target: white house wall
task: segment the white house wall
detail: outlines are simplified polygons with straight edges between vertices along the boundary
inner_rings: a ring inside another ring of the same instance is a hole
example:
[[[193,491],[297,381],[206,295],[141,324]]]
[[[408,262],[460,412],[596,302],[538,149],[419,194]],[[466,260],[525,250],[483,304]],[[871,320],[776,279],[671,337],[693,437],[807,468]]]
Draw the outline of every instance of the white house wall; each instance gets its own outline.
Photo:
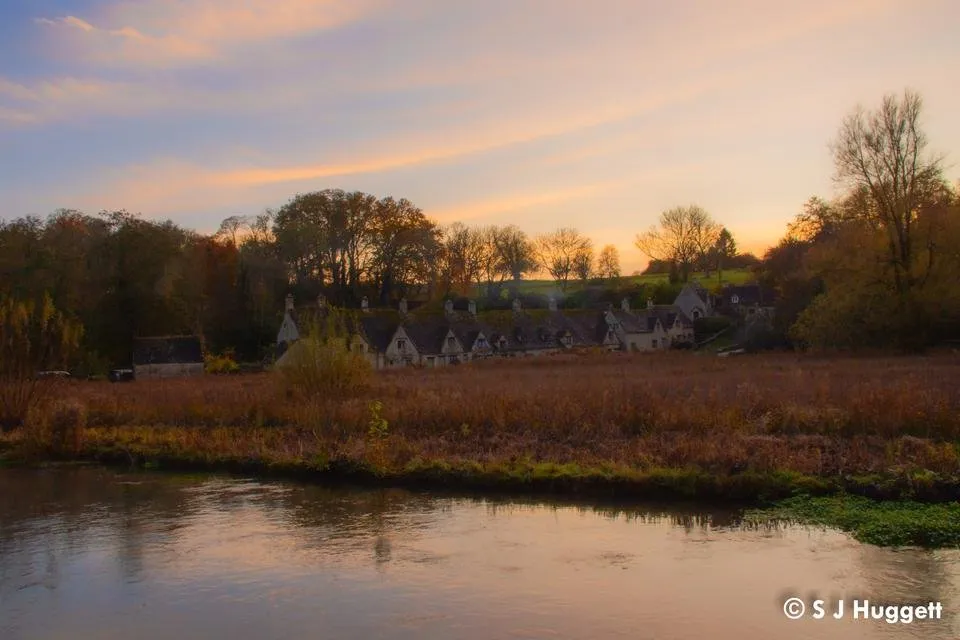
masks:
[[[398,327],[390,341],[385,352],[385,359],[387,367],[405,366],[408,360],[412,364],[420,364],[421,360],[420,354],[411,338],[402,327]],[[405,340],[405,350],[401,351],[398,341]]]
[[[289,313],[285,313],[283,321],[278,332],[277,343],[285,343],[289,345],[300,339],[300,335],[296,325]]]

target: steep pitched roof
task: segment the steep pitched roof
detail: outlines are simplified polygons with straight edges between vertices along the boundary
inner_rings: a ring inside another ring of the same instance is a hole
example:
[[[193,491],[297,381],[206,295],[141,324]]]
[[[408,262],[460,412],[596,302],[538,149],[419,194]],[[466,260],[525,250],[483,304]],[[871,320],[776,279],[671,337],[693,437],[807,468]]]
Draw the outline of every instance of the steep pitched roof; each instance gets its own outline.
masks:
[[[378,352],[385,352],[399,324],[396,320],[384,315],[369,315],[363,314],[357,320],[357,327],[364,337],[369,345]]]
[[[165,337],[135,338],[133,346],[133,365],[162,364],[195,364],[204,362],[201,343],[197,336],[168,336]]]
[[[414,343],[420,353],[428,355],[440,354],[443,350],[444,340],[449,332],[449,327],[443,319],[437,318],[430,318],[421,320],[414,319],[403,324],[404,330]]]
[[[646,333],[654,330],[656,318],[647,314],[642,311],[632,312],[628,312],[621,310],[612,310],[608,312],[619,322],[622,329],[628,333]],[[652,317],[653,323],[650,322]]]
[[[692,327],[692,323],[679,308],[673,305],[656,305],[648,310],[659,318],[662,326],[665,330],[669,330],[676,321],[682,328],[688,328]]]

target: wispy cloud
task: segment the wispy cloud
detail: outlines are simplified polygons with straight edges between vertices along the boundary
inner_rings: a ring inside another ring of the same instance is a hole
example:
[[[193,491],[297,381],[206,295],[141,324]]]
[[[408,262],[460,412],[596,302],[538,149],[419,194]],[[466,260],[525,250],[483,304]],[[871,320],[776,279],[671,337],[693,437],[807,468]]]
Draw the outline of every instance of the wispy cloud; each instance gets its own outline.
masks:
[[[93,17],[66,16],[37,18],[36,22],[42,26],[58,30],[64,51],[96,64],[129,67],[175,67],[224,57],[235,48],[272,39],[289,37],[338,27],[361,18],[381,4],[379,0],[218,0],[145,0],[138,2],[124,2],[106,6]]]

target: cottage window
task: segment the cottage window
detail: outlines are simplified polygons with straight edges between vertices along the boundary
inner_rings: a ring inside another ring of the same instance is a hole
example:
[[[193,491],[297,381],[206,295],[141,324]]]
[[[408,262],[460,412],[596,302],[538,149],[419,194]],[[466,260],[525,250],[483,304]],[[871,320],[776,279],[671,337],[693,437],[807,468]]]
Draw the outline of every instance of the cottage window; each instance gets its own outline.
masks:
[[[447,347],[450,349],[455,349],[456,341],[455,337],[451,336],[447,337]]]
[[[654,349],[658,348],[658,342],[655,338],[652,342],[652,346]]]
[[[400,339],[397,339],[397,347],[400,352],[406,351],[406,340],[402,338],[398,338]]]

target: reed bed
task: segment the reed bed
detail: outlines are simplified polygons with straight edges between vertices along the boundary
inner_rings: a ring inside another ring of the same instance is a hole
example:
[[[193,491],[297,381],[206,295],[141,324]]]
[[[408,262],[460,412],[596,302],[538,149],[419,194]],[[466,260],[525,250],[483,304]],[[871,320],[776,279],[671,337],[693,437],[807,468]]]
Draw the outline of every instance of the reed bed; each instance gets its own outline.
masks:
[[[921,357],[817,357],[776,354],[723,359],[692,353],[569,355],[518,360],[481,362],[435,370],[409,369],[381,372],[356,393],[307,396],[294,392],[281,376],[266,374],[138,381],[132,383],[76,382],[63,385],[56,408],[65,400],[82,405],[83,422],[69,449],[86,456],[123,451],[133,459],[157,457],[210,462],[247,460],[269,465],[298,465],[320,469],[345,462],[395,476],[423,468],[526,469],[523,473],[565,475],[592,473],[616,478],[661,469],[716,475],[791,473],[820,478],[870,474],[901,477],[953,478],[960,468],[960,357],[949,355]],[[51,424],[41,408],[37,424]]]

